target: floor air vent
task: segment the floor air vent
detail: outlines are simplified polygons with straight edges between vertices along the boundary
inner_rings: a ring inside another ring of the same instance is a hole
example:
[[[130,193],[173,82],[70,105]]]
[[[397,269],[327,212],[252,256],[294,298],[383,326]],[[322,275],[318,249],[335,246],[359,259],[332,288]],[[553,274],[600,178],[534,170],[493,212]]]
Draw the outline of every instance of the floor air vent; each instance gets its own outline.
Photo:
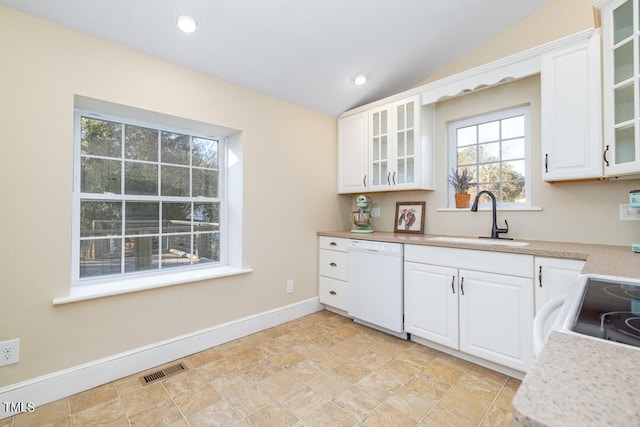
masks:
[[[142,376],[140,379],[143,385],[147,385],[171,376],[187,370],[187,367],[181,363],[179,363],[162,369],[158,370],[146,375]]]

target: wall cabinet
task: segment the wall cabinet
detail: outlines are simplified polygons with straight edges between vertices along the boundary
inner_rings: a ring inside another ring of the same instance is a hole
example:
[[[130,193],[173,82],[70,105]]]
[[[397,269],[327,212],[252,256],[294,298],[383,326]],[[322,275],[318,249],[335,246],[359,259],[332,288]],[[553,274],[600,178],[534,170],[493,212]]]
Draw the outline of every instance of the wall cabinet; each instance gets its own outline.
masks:
[[[533,314],[533,256],[414,245],[405,245],[405,330],[414,335],[525,373],[530,367],[533,360],[532,336]]]
[[[422,133],[422,122],[426,123],[425,132],[434,131],[429,119],[433,120],[433,108],[421,107],[419,94],[387,104],[363,112],[338,119],[338,193],[346,193],[427,189],[433,189],[433,173],[432,138]]]
[[[344,238],[336,238],[321,236],[319,239],[319,301],[324,304],[344,312],[347,312],[348,272],[348,256],[347,251],[348,243],[348,239]]]
[[[640,22],[637,18],[640,13],[639,0],[608,0],[596,2],[595,7],[601,9],[602,20],[603,66],[604,145],[605,175],[610,176],[640,173],[640,112],[638,91],[640,76],[639,47],[640,39]]]
[[[547,53],[541,56],[541,128],[542,178],[546,181],[555,181],[594,178],[603,177],[602,144],[602,127],[600,53],[600,34],[595,34],[590,37]]]
[[[363,192],[367,191],[368,166],[368,111],[343,118],[338,121],[338,193],[350,193]]]

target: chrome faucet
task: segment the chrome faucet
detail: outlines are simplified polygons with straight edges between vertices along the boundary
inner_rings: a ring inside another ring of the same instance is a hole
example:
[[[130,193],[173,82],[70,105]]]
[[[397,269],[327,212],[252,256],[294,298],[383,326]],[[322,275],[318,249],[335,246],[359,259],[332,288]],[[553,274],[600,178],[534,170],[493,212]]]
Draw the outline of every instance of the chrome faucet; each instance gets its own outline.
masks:
[[[479,192],[476,196],[473,204],[471,208],[471,212],[477,212],[478,208],[478,203],[479,199],[482,194],[487,194],[492,200],[492,209],[493,221],[491,234],[490,238],[494,239],[498,239],[513,240],[512,238],[500,237],[499,238],[499,234],[508,233],[508,224],[505,218],[506,228],[498,228],[497,225],[496,200],[495,195],[490,191],[484,190]],[[487,236],[483,238],[488,238]]]

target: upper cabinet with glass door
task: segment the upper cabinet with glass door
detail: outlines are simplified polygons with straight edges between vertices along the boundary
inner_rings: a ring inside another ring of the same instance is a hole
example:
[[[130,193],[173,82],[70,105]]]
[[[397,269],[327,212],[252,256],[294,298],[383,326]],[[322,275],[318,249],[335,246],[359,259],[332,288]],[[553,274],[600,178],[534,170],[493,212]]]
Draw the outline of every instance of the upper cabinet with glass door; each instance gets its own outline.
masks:
[[[640,169],[639,129],[640,111],[638,104],[640,97],[638,93],[640,74],[638,56],[640,29],[640,12],[638,0],[600,0],[594,5],[602,11],[603,47],[604,151],[605,175],[610,176],[639,173]]]
[[[369,146],[369,174],[371,178],[369,191],[378,191],[428,189],[432,189],[432,180],[428,177],[433,173],[432,166],[428,166],[431,156],[427,151],[427,144],[423,147],[421,141],[421,113],[420,96],[413,96],[381,107],[370,111]],[[428,120],[431,110],[426,110],[424,120]]]

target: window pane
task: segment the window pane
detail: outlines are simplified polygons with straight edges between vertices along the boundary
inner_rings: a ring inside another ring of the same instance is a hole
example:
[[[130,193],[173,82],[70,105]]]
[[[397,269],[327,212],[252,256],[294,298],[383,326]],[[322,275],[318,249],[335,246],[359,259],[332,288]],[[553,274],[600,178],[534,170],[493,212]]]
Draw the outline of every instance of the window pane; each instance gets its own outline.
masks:
[[[620,83],[632,77],[633,75],[634,60],[633,55],[633,41],[630,41],[614,50],[614,84]]]
[[[613,11],[614,29],[614,44],[616,44],[628,37],[633,33],[633,4],[632,0],[629,0]]]
[[[184,165],[190,165],[190,137],[187,135],[163,131],[161,134],[161,162]]]
[[[161,194],[164,196],[174,196],[189,197],[189,168],[183,167],[167,166],[163,165],[161,168]]]
[[[503,141],[502,148],[502,160],[524,159],[525,155],[525,141],[523,137],[522,138]]]
[[[457,153],[458,151],[457,158],[457,164],[461,166],[462,165],[472,164],[477,163],[477,146],[473,146],[461,148],[458,148]]]
[[[198,232],[209,231],[220,231],[219,222],[220,222],[219,211],[219,203],[194,203],[194,213],[193,217],[194,223],[194,231]]]
[[[483,142],[496,141],[500,139],[500,126],[499,122],[495,121],[493,122],[483,123],[478,126],[478,142],[482,143]]]
[[[525,185],[524,181],[519,181],[515,182],[503,182],[502,202],[526,202]]]
[[[195,235],[195,252],[197,256],[194,259],[194,263],[203,263],[216,262],[220,261],[220,254],[219,233],[199,233]]]
[[[142,237],[126,238],[125,259],[125,273],[150,270],[159,268],[159,258],[158,254],[159,250],[159,237],[146,236]]]
[[[80,267],[79,274],[81,278],[117,274],[121,273],[121,246],[122,239],[117,237],[112,237],[106,239],[84,240],[80,242]]]
[[[129,125],[125,125],[125,157],[129,159],[139,160],[154,161],[158,161],[158,131],[153,129]]]
[[[193,181],[192,194],[193,197],[218,197],[218,171],[198,169],[192,169],[192,176]]]
[[[127,235],[138,234],[159,234],[159,203],[155,202],[126,202],[125,233]]]
[[[632,83],[615,89],[614,94],[614,114],[615,124],[622,123],[633,119],[634,115],[634,84]]]
[[[413,156],[414,154],[414,130],[410,130],[406,132],[406,151],[408,156]]]
[[[484,164],[479,166],[479,181],[482,183],[500,182],[500,163],[490,163]]]
[[[80,233],[81,237],[107,236],[116,235],[120,235],[122,231],[122,202],[81,200],[80,222],[81,226]]]
[[[397,106],[397,129],[402,130],[406,129],[405,128],[405,106],[404,104]]]
[[[190,265],[193,257],[192,238],[192,234],[184,234],[180,235],[169,235],[163,238],[162,265],[163,268],[185,266]]]
[[[197,167],[218,168],[218,141],[207,139],[194,137],[192,140],[193,150],[193,154],[192,165]]]
[[[524,180],[526,172],[525,167],[525,160],[516,161],[504,162],[502,168],[502,180]]]
[[[477,143],[477,127],[475,126],[466,127],[457,129],[457,147],[465,146]]]
[[[479,162],[483,163],[486,162],[495,162],[500,160],[500,144],[497,142],[493,143],[483,144],[478,146],[479,156]]]
[[[105,156],[116,158],[121,158],[121,152],[122,128],[121,124],[87,117],[81,117],[81,154]]]
[[[397,154],[400,158],[405,156],[405,133],[400,131],[397,135]]]
[[[502,139],[507,139],[520,137],[524,137],[524,116],[518,116],[507,119],[501,121],[502,125]]]
[[[415,103],[411,102],[407,104],[406,111],[407,115],[406,126],[408,128],[413,128],[414,126],[414,104]]]
[[[112,160],[89,158],[81,158],[81,192],[101,194],[106,193],[121,194],[121,160]]]
[[[125,193],[133,195],[157,195],[158,189],[158,167],[156,164],[152,164],[132,162],[125,162]]]
[[[385,110],[384,109],[381,113],[381,117],[380,130],[381,134],[387,134],[387,111]]]
[[[182,233],[191,231],[191,203],[170,203],[166,202],[162,204],[162,216],[163,220],[162,225],[162,233]]]

